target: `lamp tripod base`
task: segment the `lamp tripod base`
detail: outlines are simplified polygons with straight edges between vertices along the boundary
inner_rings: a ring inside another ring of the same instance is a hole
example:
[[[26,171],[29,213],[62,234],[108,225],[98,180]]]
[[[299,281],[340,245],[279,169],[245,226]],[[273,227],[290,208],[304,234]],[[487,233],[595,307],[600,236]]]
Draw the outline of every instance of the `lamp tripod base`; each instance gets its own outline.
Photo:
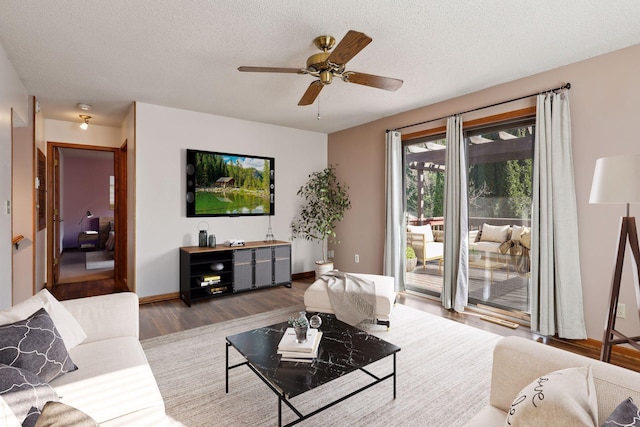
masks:
[[[629,241],[629,245],[633,256],[636,298],[639,310],[640,308],[640,272],[639,268],[640,262],[640,251],[636,225],[634,217],[624,216],[621,221],[618,248],[615,267],[612,280],[611,293],[609,303],[609,311],[605,327],[600,358],[600,360],[608,363],[610,361],[613,345],[628,344],[640,351],[640,336],[628,337],[615,329],[616,315],[619,297],[623,264],[627,240]]]

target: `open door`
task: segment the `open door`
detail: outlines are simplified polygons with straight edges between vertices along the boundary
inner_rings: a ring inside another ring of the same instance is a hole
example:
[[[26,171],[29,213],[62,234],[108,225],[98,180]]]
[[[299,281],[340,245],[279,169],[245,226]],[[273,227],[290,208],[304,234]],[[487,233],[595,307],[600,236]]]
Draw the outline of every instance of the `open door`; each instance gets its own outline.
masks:
[[[48,144],[47,151],[47,157],[48,161],[47,168],[47,193],[48,197],[47,204],[51,209],[47,219],[48,226],[47,241],[48,252],[51,258],[47,265],[47,287],[51,288],[59,281],[59,270],[61,225],[60,210],[59,185],[60,177],[59,171],[60,157],[59,148],[51,144]]]

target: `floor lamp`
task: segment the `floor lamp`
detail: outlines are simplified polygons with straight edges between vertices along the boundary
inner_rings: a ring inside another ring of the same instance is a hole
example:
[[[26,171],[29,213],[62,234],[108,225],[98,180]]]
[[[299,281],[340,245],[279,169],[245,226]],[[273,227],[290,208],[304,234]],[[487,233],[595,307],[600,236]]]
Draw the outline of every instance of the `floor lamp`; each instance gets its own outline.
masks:
[[[626,215],[621,218],[616,260],[612,280],[608,315],[606,321],[600,360],[609,362],[613,345],[628,344],[640,351],[640,336],[628,337],[615,329],[616,316],[626,244],[628,240],[633,257],[633,270],[637,304],[640,310],[640,285],[639,278],[640,252],[635,218],[629,216],[629,203],[640,203],[640,155],[625,155],[597,159],[596,163],[590,197],[590,203],[621,203],[626,204]]]

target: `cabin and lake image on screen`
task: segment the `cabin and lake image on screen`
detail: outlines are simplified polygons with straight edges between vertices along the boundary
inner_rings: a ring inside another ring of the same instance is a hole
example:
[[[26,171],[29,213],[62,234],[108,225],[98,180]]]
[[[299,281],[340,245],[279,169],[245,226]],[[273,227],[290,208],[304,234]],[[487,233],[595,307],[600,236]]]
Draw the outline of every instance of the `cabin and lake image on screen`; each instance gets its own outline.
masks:
[[[235,215],[273,215],[273,159],[258,157],[205,152],[198,151],[194,153],[195,157],[193,160],[195,184],[194,192],[195,216]]]

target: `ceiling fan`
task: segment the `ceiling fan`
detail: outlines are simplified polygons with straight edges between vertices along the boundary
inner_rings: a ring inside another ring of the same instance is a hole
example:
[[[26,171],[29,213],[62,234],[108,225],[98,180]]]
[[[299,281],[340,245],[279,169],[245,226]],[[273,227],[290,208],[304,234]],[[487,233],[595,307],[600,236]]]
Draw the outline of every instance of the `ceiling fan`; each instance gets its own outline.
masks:
[[[386,90],[394,91],[402,86],[403,81],[398,79],[345,70],[346,63],[350,60],[370,43],[372,39],[363,33],[350,30],[335,48],[331,51],[336,42],[334,37],[327,35],[317,37],[314,41],[315,46],[322,51],[309,57],[305,68],[260,67],[242,66],[237,69],[242,72],[261,72],[307,74],[311,75],[320,79],[312,82],[298,103],[299,106],[309,105],[313,103],[324,86],[331,84],[334,77],[339,77],[345,82],[358,84]]]

